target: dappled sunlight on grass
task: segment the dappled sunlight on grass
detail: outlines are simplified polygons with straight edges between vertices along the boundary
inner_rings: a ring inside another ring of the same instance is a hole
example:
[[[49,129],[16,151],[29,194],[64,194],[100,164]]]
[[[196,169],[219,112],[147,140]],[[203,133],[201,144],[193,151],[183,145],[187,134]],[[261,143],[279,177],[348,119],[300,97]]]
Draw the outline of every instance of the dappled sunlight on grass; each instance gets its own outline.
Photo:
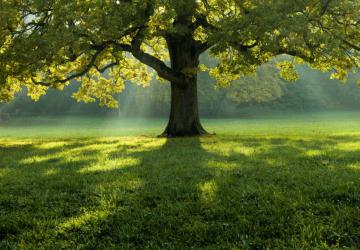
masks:
[[[217,170],[233,170],[237,168],[241,168],[241,165],[234,162],[222,161],[210,161],[205,165],[210,168],[215,168]]]
[[[67,231],[75,231],[80,229],[87,224],[92,224],[92,223],[96,224],[97,221],[105,219],[110,213],[107,211],[84,211],[82,215],[69,218],[64,222],[59,225],[58,228],[59,231],[64,233]]]
[[[59,170],[55,168],[48,168],[50,169],[46,170],[44,174],[48,176],[55,175],[59,174]]]
[[[337,149],[344,151],[355,151],[360,150],[360,137],[355,137],[354,136],[353,141],[347,142],[338,143],[335,147]]]
[[[9,168],[4,168],[0,166],[0,178],[4,177],[10,173],[11,171],[11,169]]]
[[[61,148],[65,146],[69,145],[69,142],[65,141],[50,141],[46,142],[46,141],[44,142],[39,144],[35,146],[36,148],[43,149],[52,149]]]
[[[198,185],[201,193],[201,198],[203,202],[212,202],[216,200],[217,184],[214,180],[212,180]]]
[[[360,161],[359,163],[353,164],[349,164],[348,167],[352,169],[360,171]]]
[[[319,156],[323,154],[324,153],[320,150],[307,150],[305,153],[306,156]]]
[[[137,152],[141,152],[155,150],[160,149],[165,145],[166,141],[167,140],[163,138],[161,139],[155,139],[157,140],[151,139],[144,139],[140,141],[136,142],[134,142],[137,147],[132,147],[130,150],[129,148],[129,152],[133,152],[133,153]],[[139,143],[140,145],[137,144]]]
[[[35,155],[28,158],[23,159],[19,161],[19,164],[28,165],[35,164],[43,162],[46,162],[57,159],[59,157],[57,156],[50,155],[42,156]]]
[[[246,156],[250,156],[251,155],[255,152],[255,148],[253,147],[246,146],[238,142],[233,141],[228,143],[226,141],[222,142],[207,144],[206,142],[202,144],[202,148],[209,152],[210,153],[215,153],[226,157],[230,156],[234,154],[242,154]]]
[[[357,147],[360,137],[344,135],[273,135],[255,136],[226,135],[198,138],[183,138],[169,139],[150,137],[107,137],[75,139],[16,139],[0,141],[0,230],[0,248],[15,248],[23,244],[24,248],[55,248],[60,245],[70,249],[81,245],[85,248],[109,249],[114,248],[168,248],[169,244],[179,249],[204,247],[217,249],[221,246],[227,248],[261,249],[267,247],[288,249],[301,248],[306,249],[356,247],[359,236],[360,188],[360,154]]]
[[[140,164],[139,160],[135,158],[127,157],[129,158],[122,158],[114,160],[109,160],[99,161],[89,166],[83,168],[78,171],[80,173],[93,172],[106,171],[110,171],[118,169],[120,169],[128,167],[132,167],[136,166]]]

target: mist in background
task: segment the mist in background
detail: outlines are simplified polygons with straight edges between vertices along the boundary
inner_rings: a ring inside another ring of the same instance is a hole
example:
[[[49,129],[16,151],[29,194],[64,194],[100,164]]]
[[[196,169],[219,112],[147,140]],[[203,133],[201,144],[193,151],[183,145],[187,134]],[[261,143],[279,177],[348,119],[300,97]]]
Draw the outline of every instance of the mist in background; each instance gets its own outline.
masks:
[[[279,78],[277,68],[273,65],[265,65],[260,68],[256,78],[243,78],[227,88],[217,88],[213,79],[206,72],[199,73],[198,79],[199,107],[201,116],[205,118],[246,118],[280,114],[284,115],[314,112],[355,111],[360,111],[360,91],[355,82],[360,75],[352,75],[346,84],[331,79],[329,74],[312,70],[304,66],[299,66],[300,80],[289,83]],[[101,107],[96,103],[79,103],[70,96],[77,91],[79,83],[73,83],[62,91],[52,89],[37,102],[33,102],[27,95],[25,89],[17,96],[13,102],[6,104],[0,104],[0,120],[3,121],[18,117],[45,116],[99,116],[129,118],[168,118],[170,106],[170,85],[166,83],[160,83],[154,80],[150,86],[145,88],[132,83],[127,83],[126,89],[118,96],[119,104],[119,109],[109,109],[105,107]],[[202,57],[202,63],[212,63],[208,57]]]

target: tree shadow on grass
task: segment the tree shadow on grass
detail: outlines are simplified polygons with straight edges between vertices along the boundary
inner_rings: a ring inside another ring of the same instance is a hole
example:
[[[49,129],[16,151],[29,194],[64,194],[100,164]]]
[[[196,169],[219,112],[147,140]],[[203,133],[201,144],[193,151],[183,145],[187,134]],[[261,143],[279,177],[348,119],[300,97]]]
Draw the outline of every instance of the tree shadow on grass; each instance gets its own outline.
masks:
[[[127,138],[96,140],[39,141],[21,145],[11,145],[0,146],[0,248],[20,246],[27,248],[141,248],[246,248],[250,249],[277,248],[305,248],[356,247],[360,236],[359,206],[360,198],[360,151],[355,147],[359,142],[359,137],[350,136],[300,139],[281,137],[218,137],[178,139]]]

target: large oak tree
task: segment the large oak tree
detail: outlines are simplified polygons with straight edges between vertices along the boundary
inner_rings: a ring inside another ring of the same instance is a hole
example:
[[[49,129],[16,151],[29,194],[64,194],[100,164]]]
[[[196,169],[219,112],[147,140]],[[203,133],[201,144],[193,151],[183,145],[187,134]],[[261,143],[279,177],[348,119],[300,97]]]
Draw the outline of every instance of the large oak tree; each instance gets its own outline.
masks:
[[[269,61],[276,56],[286,54],[292,57],[291,61],[278,63],[282,76],[289,80],[297,79],[297,75],[293,63],[305,63],[316,69],[324,71],[332,71],[332,77],[345,80],[348,72],[359,66],[360,36],[360,1],[354,0],[140,0],[0,0],[0,100],[9,102],[23,86],[27,87],[31,97],[37,99],[50,87],[61,89],[74,80],[82,84],[74,97],[81,101],[93,101],[99,98],[101,105],[114,106],[118,105],[112,95],[123,90],[125,80],[147,85],[155,74],[159,77],[171,83],[171,112],[169,122],[164,132],[164,136],[188,136],[206,133],[199,121],[197,93],[197,72],[205,69],[199,63],[199,55],[209,50],[219,63],[210,69],[210,74],[216,78],[219,85],[225,86],[240,77],[255,72],[257,67]]]

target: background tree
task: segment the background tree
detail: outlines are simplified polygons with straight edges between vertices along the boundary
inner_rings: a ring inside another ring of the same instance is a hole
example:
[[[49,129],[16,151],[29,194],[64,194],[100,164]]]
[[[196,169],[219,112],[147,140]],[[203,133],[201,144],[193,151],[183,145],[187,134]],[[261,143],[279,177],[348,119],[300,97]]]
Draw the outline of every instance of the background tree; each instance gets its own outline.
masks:
[[[220,62],[209,70],[211,75],[217,79],[217,84],[225,86],[242,76],[255,73],[257,67],[284,53],[293,56],[295,61],[323,71],[332,71],[332,78],[346,80],[347,72],[359,66],[360,36],[360,2],[349,0],[301,0],[297,1],[277,0],[251,0],[247,1],[231,0],[141,0],[109,0],[89,1],[1,0],[0,5],[0,100],[8,101],[25,85],[28,89],[28,93],[36,100],[50,87],[61,89],[74,79],[82,84],[74,97],[78,100],[89,102],[99,99],[101,105],[115,107],[117,103],[112,94],[123,91],[126,80],[147,85],[155,72],[161,78],[171,82],[171,109],[169,122],[164,132],[165,136],[182,136],[203,134],[205,131],[200,124],[197,97],[197,72],[205,67],[199,67],[199,55],[210,49],[210,54]],[[288,80],[296,80],[298,75],[292,62],[287,61],[278,64],[281,71],[281,76]]]
[[[267,115],[302,113],[345,111],[358,111],[360,107],[360,90],[357,86],[356,81],[360,74],[350,74],[347,85],[335,80],[329,79],[330,74],[312,70],[305,66],[297,66],[299,73],[300,79],[293,83],[286,82],[279,77],[278,71],[273,64],[266,64],[258,68],[257,77],[244,77],[235,81],[227,88],[216,87],[216,81],[206,72],[201,72],[198,77],[199,112],[201,116],[211,118],[236,118],[263,117]],[[38,102],[33,102],[28,98],[26,88],[17,94],[12,102],[0,104],[4,123],[9,118],[28,116],[61,116],[65,115],[88,116],[117,116],[121,119],[132,118],[162,118],[168,116],[170,109],[170,84],[153,80],[150,85],[146,87],[127,82],[124,91],[116,96],[119,106],[116,110],[105,106],[100,107],[98,101],[91,103],[78,102],[72,98],[73,93],[77,93],[80,83],[69,84],[62,92],[50,88],[46,95],[42,96]],[[251,87],[254,83],[256,88]]]

